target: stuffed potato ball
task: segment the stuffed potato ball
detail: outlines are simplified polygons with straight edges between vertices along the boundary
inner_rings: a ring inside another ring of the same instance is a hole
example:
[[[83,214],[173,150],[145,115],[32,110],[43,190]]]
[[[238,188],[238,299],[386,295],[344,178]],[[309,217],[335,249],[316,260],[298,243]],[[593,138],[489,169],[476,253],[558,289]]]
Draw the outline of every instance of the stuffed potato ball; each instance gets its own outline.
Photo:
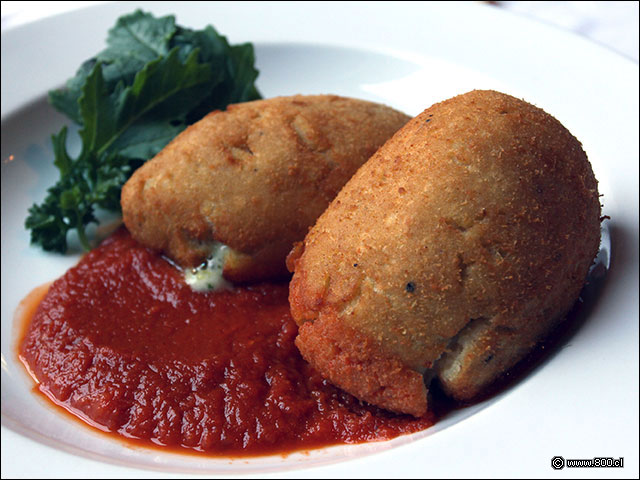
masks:
[[[300,328],[296,342],[303,356],[333,383],[365,401],[393,411],[420,416],[426,412],[429,382],[436,376],[446,392],[457,399],[470,400],[523,357],[558,324],[576,300],[600,244],[600,206],[596,180],[580,143],[554,117],[519,99],[493,91],[473,91],[431,106],[401,129],[348,182],[287,261],[294,273],[290,288],[291,311]]]
[[[194,268],[217,251],[225,279],[236,282],[250,282],[281,277],[288,274],[284,261],[294,242],[303,239],[309,228],[355,171],[389,138],[410,119],[405,114],[376,103],[330,95],[302,96],[298,95],[250,102],[229,106],[227,110],[213,112],[184,131],[154,158],[137,170],[123,188],[121,200],[124,222],[134,238],[144,245],[162,252],[184,268]]]

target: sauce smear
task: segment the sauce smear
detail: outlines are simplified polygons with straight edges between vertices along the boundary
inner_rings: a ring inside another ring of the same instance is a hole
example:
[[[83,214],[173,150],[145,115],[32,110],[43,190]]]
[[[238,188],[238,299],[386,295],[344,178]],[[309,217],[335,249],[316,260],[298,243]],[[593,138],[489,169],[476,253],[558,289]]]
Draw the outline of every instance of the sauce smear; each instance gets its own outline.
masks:
[[[395,415],[365,404],[328,383],[301,358],[294,343],[298,328],[289,313],[288,284],[268,284],[210,293],[193,292],[184,282],[182,274],[161,257],[137,244],[124,228],[119,230],[51,286],[28,326],[20,347],[20,357],[39,384],[39,389],[59,405],[101,430],[155,445],[189,449],[215,456],[249,456],[289,452],[336,444],[383,440],[424,429],[435,423],[432,414],[420,419]]]

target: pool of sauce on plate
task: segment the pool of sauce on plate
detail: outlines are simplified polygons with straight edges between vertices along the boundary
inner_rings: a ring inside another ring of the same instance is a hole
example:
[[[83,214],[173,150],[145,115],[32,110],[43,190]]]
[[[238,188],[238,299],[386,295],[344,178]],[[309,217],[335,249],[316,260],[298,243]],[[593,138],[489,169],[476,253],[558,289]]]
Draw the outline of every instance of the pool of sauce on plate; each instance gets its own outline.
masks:
[[[588,319],[605,286],[609,263],[609,246],[602,247],[578,301],[562,323],[526,357],[472,402],[457,404],[443,395],[436,380],[430,385],[429,412],[425,418],[396,415],[361,402],[327,382],[302,359],[293,343],[298,329],[288,312],[288,284],[263,284],[224,292],[196,293],[184,284],[182,274],[158,255],[138,245],[122,228],[57,281],[37,288],[17,307],[16,324],[19,329],[18,356],[36,382],[34,390],[44,395],[63,412],[131,445],[160,447],[180,452],[228,457],[284,454],[332,445],[385,440],[425,429],[460,407],[497,397],[553,358]]]
[[[294,343],[298,328],[289,313],[287,283],[268,283],[226,291],[202,293],[192,291],[184,282],[182,274],[160,256],[137,244],[123,227],[47,288],[43,287],[22,303],[24,329],[18,348],[18,356],[37,383],[37,389],[57,405],[95,428],[139,445],[159,446],[183,452],[200,452],[213,456],[237,457],[287,453],[332,445],[384,440],[429,428],[438,417],[434,411],[419,419],[404,415],[396,415],[363,403],[327,382],[301,358]]]

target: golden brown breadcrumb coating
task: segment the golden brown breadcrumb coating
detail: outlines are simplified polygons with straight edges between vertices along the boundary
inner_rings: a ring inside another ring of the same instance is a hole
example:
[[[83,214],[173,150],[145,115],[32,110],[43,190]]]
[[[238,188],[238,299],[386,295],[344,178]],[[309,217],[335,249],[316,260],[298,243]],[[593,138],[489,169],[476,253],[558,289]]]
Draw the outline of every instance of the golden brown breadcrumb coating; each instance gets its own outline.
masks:
[[[301,328],[297,343],[304,357],[332,381],[361,399],[398,412],[420,414],[426,410],[426,392],[409,407],[405,398],[415,398],[415,390],[408,381],[406,393],[394,383],[393,375],[381,375],[379,362],[372,361],[371,352],[421,374],[437,375],[446,392],[460,399],[470,399],[520,359],[561,320],[576,299],[598,249],[600,234],[600,206],[596,180],[581,145],[556,119],[524,101],[493,91],[474,91],[434,105],[409,122],[366,163],[344,187],[303,241],[292,253],[287,263],[295,273],[290,286],[291,312]],[[339,345],[342,357],[349,357],[349,367],[319,359],[318,351],[334,351],[336,340],[325,333],[325,323],[339,323],[369,340],[369,348],[350,352],[344,342]],[[380,392],[394,387],[395,394],[380,401]],[[349,374],[359,367],[359,376]]]
[[[294,242],[303,239],[309,228],[355,171],[389,138],[410,119],[404,114],[380,104],[331,95],[298,96],[255,101],[229,106],[227,110],[213,112],[184,131],[153,159],[138,169],[124,187],[121,200],[125,224],[135,239],[147,246],[165,253],[183,267],[193,267],[202,262],[209,253],[213,241],[221,242],[232,249],[225,259],[224,276],[231,281],[255,281],[287,275],[285,259]]]

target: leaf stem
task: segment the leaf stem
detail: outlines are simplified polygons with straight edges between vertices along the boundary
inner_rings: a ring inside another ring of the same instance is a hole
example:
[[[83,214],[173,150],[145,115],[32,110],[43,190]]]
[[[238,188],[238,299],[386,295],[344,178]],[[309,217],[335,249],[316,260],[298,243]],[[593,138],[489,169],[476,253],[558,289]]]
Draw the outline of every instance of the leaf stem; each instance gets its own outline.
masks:
[[[89,243],[81,216],[78,216],[78,219],[76,223],[76,226],[78,237],[82,246],[85,251],[90,251],[91,249],[90,243]]]

